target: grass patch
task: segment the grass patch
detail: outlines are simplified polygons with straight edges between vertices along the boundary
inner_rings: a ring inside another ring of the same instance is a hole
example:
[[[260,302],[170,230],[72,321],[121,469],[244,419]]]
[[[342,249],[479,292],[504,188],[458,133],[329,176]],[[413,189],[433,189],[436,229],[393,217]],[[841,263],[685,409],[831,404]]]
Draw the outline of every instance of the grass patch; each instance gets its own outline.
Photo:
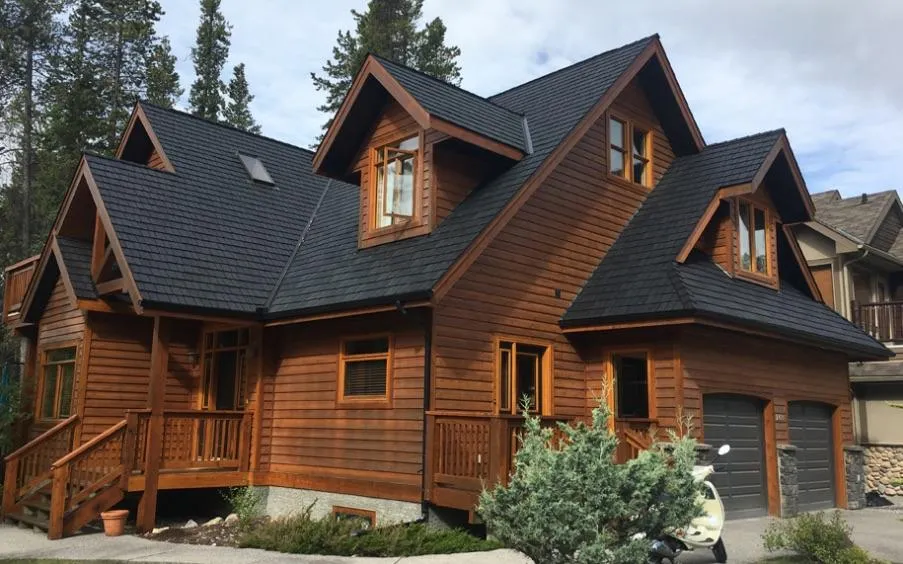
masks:
[[[497,542],[480,539],[463,530],[437,529],[420,523],[390,526],[367,530],[361,521],[353,519],[340,519],[330,516],[319,519],[312,518],[309,506],[302,514],[260,523],[246,530],[239,539],[239,546],[289,553],[349,556],[384,557],[397,557],[484,551],[502,548]]]

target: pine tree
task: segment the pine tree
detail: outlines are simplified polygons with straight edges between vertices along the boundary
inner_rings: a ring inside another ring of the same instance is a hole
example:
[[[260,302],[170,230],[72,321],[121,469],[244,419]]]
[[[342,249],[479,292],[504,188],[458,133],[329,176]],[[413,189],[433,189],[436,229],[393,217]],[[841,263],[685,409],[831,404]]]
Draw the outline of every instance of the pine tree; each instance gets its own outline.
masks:
[[[456,63],[461,50],[457,47],[445,45],[446,28],[441,19],[437,18],[418,31],[418,25],[422,16],[423,0],[370,0],[364,12],[351,11],[356,24],[355,32],[339,31],[333,57],[322,67],[323,75],[311,74],[315,89],[326,92],[326,101],[317,109],[330,117],[323,127],[324,132],[329,127],[367,53],[373,53],[405,65],[410,66],[445,81],[456,85],[460,83],[460,66]]]
[[[209,120],[219,120],[226,103],[223,96],[225,88],[221,75],[229,52],[231,32],[231,27],[220,11],[221,0],[201,0],[201,20],[197,30],[196,46],[192,48],[191,52],[196,78],[190,89],[189,102],[193,114]]]
[[[260,134],[260,127],[255,121],[250,110],[250,102],[255,98],[250,92],[245,72],[245,63],[234,66],[233,75],[227,89],[229,101],[223,113],[223,121],[237,128],[256,134]]]
[[[185,91],[180,87],[179,76],[175,69],[176,57],[172,54],[169,39],[164,37],[154,46],[148,59],[146,72],[147,82],[145,97],[150,102],[170,109]]]

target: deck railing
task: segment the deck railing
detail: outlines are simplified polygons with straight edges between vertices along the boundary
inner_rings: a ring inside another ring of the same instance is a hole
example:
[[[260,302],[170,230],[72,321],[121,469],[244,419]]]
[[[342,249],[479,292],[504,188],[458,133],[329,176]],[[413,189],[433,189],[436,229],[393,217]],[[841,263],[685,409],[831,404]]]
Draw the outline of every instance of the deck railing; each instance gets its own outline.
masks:
[[[851,307],[853,322],[876,339],[883,342],[903,341],[903,301],[864,303],[853,301]]]
[[[39,256],[34,256],[6,268],[4,274],[3,323],[8,324],[15,323],[20,317],[22,302],[35,271]]]

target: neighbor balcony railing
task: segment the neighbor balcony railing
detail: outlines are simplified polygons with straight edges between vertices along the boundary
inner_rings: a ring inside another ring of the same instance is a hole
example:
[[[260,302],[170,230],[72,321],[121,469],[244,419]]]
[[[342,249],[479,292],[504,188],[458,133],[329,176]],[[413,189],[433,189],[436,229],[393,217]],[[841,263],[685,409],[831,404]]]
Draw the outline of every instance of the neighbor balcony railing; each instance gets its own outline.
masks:
[[[851,305],[852,321],[866,332],[878,340],[884,342],[903,341],[903,301],[895,301],[868,303],[862,303],[854,301]]]

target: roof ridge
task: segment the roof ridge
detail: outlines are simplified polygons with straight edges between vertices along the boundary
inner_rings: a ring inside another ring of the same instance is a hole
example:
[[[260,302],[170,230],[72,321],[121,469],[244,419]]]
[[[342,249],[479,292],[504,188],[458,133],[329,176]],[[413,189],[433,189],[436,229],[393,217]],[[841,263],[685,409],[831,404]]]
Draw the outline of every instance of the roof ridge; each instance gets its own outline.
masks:
[[[771,130],[764,131],[743,136],[714,143],[708,144],[704,147],[703,152],[708,149],[719,146],[753,139],[759,137],[765,137],[770,135],[779,134],[786,135],[786,130],[782,127]]]
[[[156,104],[150,102],[144,99],[141,99],[137,102],[142,105],[147,106],[184,117],[190,118],[206,124],[226,129],[259,139],[270,141],[298,150],[309,153],[313,155],[315,151],[272,137],[243,130],[234,126],[224,123],[203,118],[186,111],[173,108],[169,108]]]
[[[489,96],[487,99],[498,105],[493,99],[533,83],[594,60],[618,51],[626,49],[651,40],[660,38],[659,34],[655,33],[629,43],[601,52],[542,75],[536,77],[520,84],[513,86]]]
[[[486,97],[480,95],[454,84],[445,81],[422,71],[383,57],[375,53],[368,53],[381,62],[385,62],[402,68],[420,75],[430,80],[456,89],[470,96],[499,108],[518,117],[525,117],[524,114],[513,110],[493,101]]]

